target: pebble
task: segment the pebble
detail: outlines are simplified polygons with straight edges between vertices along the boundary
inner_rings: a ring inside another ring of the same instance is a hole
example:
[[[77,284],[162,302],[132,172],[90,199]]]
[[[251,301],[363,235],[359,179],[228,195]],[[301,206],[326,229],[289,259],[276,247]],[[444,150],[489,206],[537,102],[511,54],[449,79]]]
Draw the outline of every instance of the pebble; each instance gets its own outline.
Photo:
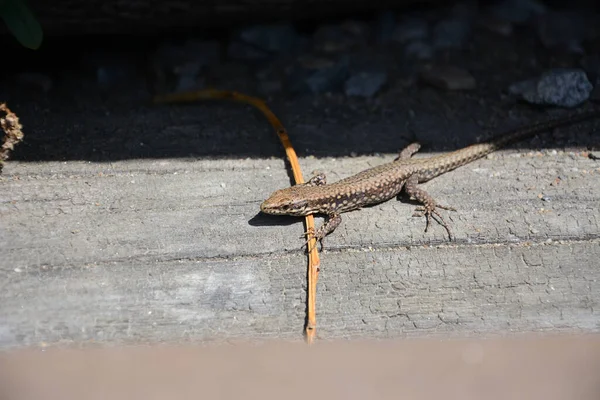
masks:
[[[580,69],[557,68],[546,71],[538,78],[531,79],[515,83],[509,87],[509,92],[514,95],[518,95],[524,100],[532,104],[557,106],[571,108],[578,106],[589,98],[593,88],[584,71]]]
[[[469,72],[461,68],[450,66],[435,66],[433,67],[425,68],[421,73],[421,79],[425,82],[436,87],[447,90],[471,90],[476,88],[476,80]]]
[[[376,94],[387,81],[387,74],[384,72],[361,72],[352,76],[345,82],[344,89],[346,96],[353,96],[369,98]]]

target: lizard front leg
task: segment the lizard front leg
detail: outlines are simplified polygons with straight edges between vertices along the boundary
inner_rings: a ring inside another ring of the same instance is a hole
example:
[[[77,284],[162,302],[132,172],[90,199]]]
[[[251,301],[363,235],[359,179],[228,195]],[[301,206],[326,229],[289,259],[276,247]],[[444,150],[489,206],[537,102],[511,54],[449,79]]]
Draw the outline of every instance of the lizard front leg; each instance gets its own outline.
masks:
[[[329,214],[324,224],[316,230],[310,230],[305,233],[308,237],[305,246],[307,246],[312,236],[317,240],[316,241],[321,243],[321,247],[323,250],[323,240],[326,236],[334,231],[342,222],[342,218],[340,214]],[[308,249],[309,252],[313,249]]]
[[[416,200],[424,205],[416,209],[414,216],[420,217],[425,216],[426,218],[426,223],[425,232],[427,232],[430,222],[430,218],[434,218],[441,225],[445,228],[451,241],[454,239],[450,228],[441,214],[435,209],[438,208],[452,211],[456,211],[454,208],[437,204],[437,203],[429,193],[418,187],[418,175],[414,174],[409,177],[406,182],[404,188],[405,192],[411,197],[409,198]]]

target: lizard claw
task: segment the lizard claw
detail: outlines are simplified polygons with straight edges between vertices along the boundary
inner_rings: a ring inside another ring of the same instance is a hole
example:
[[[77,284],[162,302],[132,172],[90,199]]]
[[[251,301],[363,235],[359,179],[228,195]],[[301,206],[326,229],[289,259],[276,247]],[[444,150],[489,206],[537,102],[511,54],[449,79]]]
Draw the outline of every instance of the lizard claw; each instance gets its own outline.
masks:
[[[321,230],[317,230],[316,232],[314,228],[309,228],[301,237],[309,236],[306,239],[305,243],[300,247],[302,248],[307,247],[307,252],[311,252],[314,247],[310,247],[308,246],[310,241],[314,238],[316,240],[315,244],[317,247],[320,242],[321,246],[321,252],[323,249],[323,242],[324,236]]]
[[[309,239],[310,241],[310,236],[314,236],[315,234],[315,229],[313,227],[309,227],[306,232],[302,233],[304,234],[299,237],[302,238],[309,237],[308,241]]]
[[[437,208],[452,211],[456,211],[456,209],[452,207],[434,204],[427,206],[421,206],[416,208],[413,217],[426,217],[426,224],[424,232],[427,232],[430,225],[430,220],[433,218],[437,222],[444,227],[448,234],[450,242],[454,240],[453,234],[449,226],[444,218],[436,209]]]

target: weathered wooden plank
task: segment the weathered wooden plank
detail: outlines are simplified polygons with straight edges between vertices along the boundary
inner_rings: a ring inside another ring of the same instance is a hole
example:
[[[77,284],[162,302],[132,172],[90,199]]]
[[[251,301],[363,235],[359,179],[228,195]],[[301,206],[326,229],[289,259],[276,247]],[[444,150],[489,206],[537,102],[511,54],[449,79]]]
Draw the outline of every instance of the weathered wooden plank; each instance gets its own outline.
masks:
[[[149,257],[168,259],[254,255],[300,249],[303,226],[299,218],[258,215],[260,202],[276,189],[290,184],[281,160],[256,161],[245,160],[185,162],[171,161],[142,161],[101,164],[82,163],[14,164],[6,170],[0,196],[2,218],[6,222],[3,231],[4,263],[21,268],[33,265],[57,265],[117,261],[124,258]],[[503,156],[477,162],[427,183],[423,186],[441,202],[457,207],[459,211],[449,214],[459,243],[487,243],[597,238],[600,228],[598,205],[600,194],[598,164],[592,160],[563,154],[540,156]],[[435,224],[426,234],[424,218],[411,218],[415,205],[393,200],[384,204],[343,215],[343,225],[325,241],[328,248],[402,246],[445,243],[447,238],[443,229]],[[332,182],[388,158],[363,157],[343,160],[320,159],[303,160],[305,175],[316,169],[326,171]],[[542,201],[538,195],[544,195],[548,201]]]
[[[599,242],[546,243],[532,246],[512,245],[445,247],[334,252],[324,255],[318,294],[318,323],[320,338],[430,336],[468,336],[537,331],[598,332],[600,328],[598,309],[600,298]],[[22,271],[4,271],[0,313],[0,344],[5,347],[46,343],[110,343],[169,342],[263,338],[301,339],[305,307],[305,262],[301,254],[252,256],[228,260],[214,259],[155,261],[148,259],[62,267],[32,267]]]
[[[167,160],[107,163],[9,163],[0,182],[0,275],[0,345],[7,347],[48,342],[93,342],[112,343],[156,341],[175,342],[269,337],[300,338],[304,319],[305,257],[298,249],[303,225],[294,218],[255,217],[260,203],[272,190],[290,184],[280,160],[177,161]],[[445,175],[424,186],[441,201],[459,208],[451,217],[458,242],[447,244],[440,226],[423,234],[424,220],[410,217],[414,206],[396,201],[344,215],[344,224],[327,240],[318,292],[318,328],[320,337],[381,337],[491,334],[545,330],[598,332],[600,256],[598,166],[591,160],[560,152],[543,155],[500,154]],[[385,160],[371,156],[346,159],[302,159],[304,171],[327,170],[332,181]],[[538,199],[541,192],[549,201]]]

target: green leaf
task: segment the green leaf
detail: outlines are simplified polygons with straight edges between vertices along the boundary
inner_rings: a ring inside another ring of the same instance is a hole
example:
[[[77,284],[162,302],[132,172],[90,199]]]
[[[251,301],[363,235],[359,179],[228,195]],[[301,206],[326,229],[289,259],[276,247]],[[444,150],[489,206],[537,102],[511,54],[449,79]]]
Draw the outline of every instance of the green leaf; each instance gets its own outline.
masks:
[[[4,21],[8,29],[23,46],[32,49],[38,49],[42,42],[43,38],[42,28],[23,0],[0,0],[0,16]]]

